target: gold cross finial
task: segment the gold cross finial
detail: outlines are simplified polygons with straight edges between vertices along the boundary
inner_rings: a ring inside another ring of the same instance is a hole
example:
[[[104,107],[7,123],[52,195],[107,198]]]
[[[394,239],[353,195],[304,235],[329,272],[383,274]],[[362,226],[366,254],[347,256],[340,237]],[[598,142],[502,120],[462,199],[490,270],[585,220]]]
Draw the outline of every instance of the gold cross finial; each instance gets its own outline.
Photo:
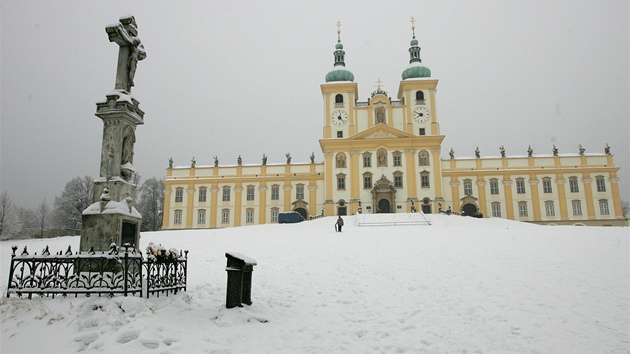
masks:
[[[382,80],[381,82],[380,77],[377,81],[377,90],[380,90],[381,88]]]
[[[338,19],[337,25],[338,29],[337,32],[339,37],[341,30],[340,32],[341,23]]]
[[[415,19],[412,15],[410,22],[412,23],[412,30],[414,37],[415,35]]]

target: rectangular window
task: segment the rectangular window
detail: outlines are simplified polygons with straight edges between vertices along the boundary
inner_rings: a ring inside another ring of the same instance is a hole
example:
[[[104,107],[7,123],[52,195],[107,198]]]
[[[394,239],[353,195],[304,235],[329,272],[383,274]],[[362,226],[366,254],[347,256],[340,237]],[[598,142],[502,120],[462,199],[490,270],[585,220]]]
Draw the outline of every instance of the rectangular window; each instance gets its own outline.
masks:
[[[207,190],[205,189],[200,189],[199,192],[199,202],[206,202],[207,192]]]
[[[402,166],[401,157],[401,155],[395,155],[394,154],[393,159],[394,166]]]
[[[341,190],[345,190],[345,177],[338,177],[337,180],[337,189]]]
[[[469,181],[464,181],[464,194],[467,195],[472,195],[472,183]]]
[[[224,224],[228,224],[230,219],[230,215],[229,210],[223,210],[222,213],[222,223]]]
[[[271,222],[278,222],[279,209],[272,209],[271,212]]]
[[[607,201],[601,201],[599,202],[600,210],[600,214],[603,215],[609,215],[609,209]]]
[[[205,210],[199,210],[198,213],[198,218],[197,223],[200,224],[205,224],[206,217],[206,213]]]
[[[517,194],[525,194],[525,182],[522,180],[517,180],[516,183],[517,190]]]
[[[492,204],[492,216],[495,217],[501,217],[501,209],[500,204]]]
[[[570,192],[575,193],[579,192],[578,182],[577,179],[574,178],[569,180],[570,184]]]
[[[225,201],[230,201],[230,189],[226,188],[224,188],[223,191],[222,200]]]
[[[606,191],[605,180],[604,178],[598,178],[596,179],[597,191],[600,192],[604,192]]]
[[[429,176],[427,175],[421,175],[421,188],[428,188],[430,187],[429,180]]]
[[[527,207],[528,206],[524,203],[522,203],[518,205],[519,209],[519,216],[524,217],[528,216]]]
[[[554,205],[553,203],[547,203],[545,204],[546,216],[555,216],[555,212]]]
[[[419,135],[423,136],[427,134],[426,133],[425,128],[419,128]]]
[[[337,131],[337,138],[343,138],[343,131]]]
[[[304,199],[304,186],[297,186],[296,189],[296,199]]]
[[[402,188],[403,186],[403,181],[402,176],[394,176],[394,187],[397,188]]]
[[[552,189],[551,180],[547,179],[544,179],[543,182],[543,192],[546,193],[552,193]]]
[[[175,211],[174,218],[174,223],[177,224],[181,224],[182,218],[182,212],[180,211]]]
[[[572,203],[573,215],[580,216],[578,215],[582,215],[581,205],[580,201],[573,201]]]
[[[246,212],[246,223],[253,223],[254,221],[254,210],[250,209],[249,208]]]
[[[246,197],[248,201],[253,201],[254,199],[255,188],[253,187],[248,187],[247,190],[247,197]]]
[[[274,200],[279,200],[279,187],[277,186],[272,186],[271,195],[271,199]]]
[[[371,167],[371,156],[364,156],[363,159],[363,167]]]
[[[176,188],[175,201],[176,202],[182,202],[183,200],[183,189],[179,188],[177,190]]]
[[[371,189],[372,187],[372,180],[371,176],[365,176],[364,178],[363,185],[364,189]]]
[[[493,180],[491,181],[490,182],[490,188],[491,194],[498,195],[499,193],[499,186],[498,181],[494,180]]]

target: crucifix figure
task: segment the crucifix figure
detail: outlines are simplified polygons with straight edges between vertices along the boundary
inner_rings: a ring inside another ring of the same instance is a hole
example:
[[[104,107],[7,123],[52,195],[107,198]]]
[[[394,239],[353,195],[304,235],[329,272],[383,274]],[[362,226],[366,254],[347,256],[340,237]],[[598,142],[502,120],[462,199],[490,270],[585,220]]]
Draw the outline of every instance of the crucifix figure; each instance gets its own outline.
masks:
[[[146,53],[140,39],[139,40],[135,18],[132,16],[120,18],[118,24],[108,26],[106,29],[110,42],[115,42],[120,46],[118,60],[115,89],[123,90],[130,92],[132,86],[134,86],[134,78],[137,66],[137,62],[146,58]]]

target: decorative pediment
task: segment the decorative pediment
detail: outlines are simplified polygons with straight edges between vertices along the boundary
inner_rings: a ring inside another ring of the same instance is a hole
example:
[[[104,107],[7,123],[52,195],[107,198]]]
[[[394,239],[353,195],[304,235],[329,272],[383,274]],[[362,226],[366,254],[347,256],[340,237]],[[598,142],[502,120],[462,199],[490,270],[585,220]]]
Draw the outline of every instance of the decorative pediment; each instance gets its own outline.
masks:
[[[349,140],[375,139],[400,138],[413,138],[414,136],[412,135],[384,124],[378,124],[374,126],[349,138]]]

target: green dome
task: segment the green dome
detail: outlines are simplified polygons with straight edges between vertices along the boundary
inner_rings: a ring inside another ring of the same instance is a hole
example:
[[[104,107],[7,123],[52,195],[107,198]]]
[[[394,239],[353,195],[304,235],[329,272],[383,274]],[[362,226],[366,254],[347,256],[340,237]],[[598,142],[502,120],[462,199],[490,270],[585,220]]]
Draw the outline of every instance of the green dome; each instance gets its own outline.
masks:
[[[430,69],[424,66],[420,65],[415,65],[406,69],[402,74],[402,79],[404,80],[414,78],[422,78],[431,77],[431,73]]]
[[[343,49],[343,44],[339,42],[339,43],[336,44],[335,48],[339,50],[339,49]]]
[[[332,71],[331,71],[326,75],[325,80],[327,82],[348,81],[353,82],[354,80],[354,76],[351,72],[347,70],[342,67],[337,67],[337,68]]]

